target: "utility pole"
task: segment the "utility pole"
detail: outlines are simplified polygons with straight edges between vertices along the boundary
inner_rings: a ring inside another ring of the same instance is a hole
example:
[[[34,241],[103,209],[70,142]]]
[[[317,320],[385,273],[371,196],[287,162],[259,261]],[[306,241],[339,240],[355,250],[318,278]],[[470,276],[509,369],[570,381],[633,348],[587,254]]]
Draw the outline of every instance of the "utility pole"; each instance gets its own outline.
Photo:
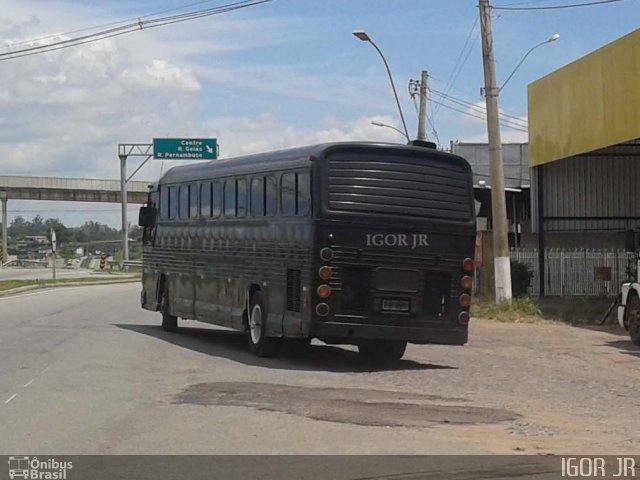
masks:
[[[499,120],[499,110],[498,103],[499,89],[496,85],[496,80],[491,21],[491,6],[488,0],[479,0],[480,25],[481,29],[484,78],[485,82],[484,93],[486,101],[491,187],[493,239],[494,261],[495,294],[496,301],[510,301],[512,297],[510,261],[508,243],[506,204],[504,185],[504,171]]]
[[[4,192],[0,192],[0,199],[2,214],[2,256],[0,256],[0,268],[2,268],[4,262],[6,262],[8,258],[8,250],[7,232],[8,224],[7,201],[8,203],[7,192],[2,191]]]
[[[418,130],[417,139],[419,140],[426,141],[427,139],[426,129],[427,119],[427,91],[428,73],[426,70],[422,70],[421,75],[421,79],[419,87],[420,98],[419,107],[418,126]]]

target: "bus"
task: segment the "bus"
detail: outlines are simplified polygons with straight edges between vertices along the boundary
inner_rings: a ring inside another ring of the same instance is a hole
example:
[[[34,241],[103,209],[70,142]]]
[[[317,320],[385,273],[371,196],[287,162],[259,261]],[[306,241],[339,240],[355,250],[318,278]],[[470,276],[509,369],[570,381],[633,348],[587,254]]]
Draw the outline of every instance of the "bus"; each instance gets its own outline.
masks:
[[[367,359],[386,362],[400,360],[408,343],[460,345],[467,343],[475,244],[475,209],[471,166],[460,157],[415,143],[408,145],[348,142],[323,144],[174,167],[166,172],[150,189],[148,201],[140,210],[139,223],[143,230],[143,266],[141,304],[144,309],[161,312],[163,330],[176,331],[178,318],[197,320],[246,332],[250,350],[258,356],[276,356],[283,342],[307,344],[314,337],[328,344],[352,344]]]

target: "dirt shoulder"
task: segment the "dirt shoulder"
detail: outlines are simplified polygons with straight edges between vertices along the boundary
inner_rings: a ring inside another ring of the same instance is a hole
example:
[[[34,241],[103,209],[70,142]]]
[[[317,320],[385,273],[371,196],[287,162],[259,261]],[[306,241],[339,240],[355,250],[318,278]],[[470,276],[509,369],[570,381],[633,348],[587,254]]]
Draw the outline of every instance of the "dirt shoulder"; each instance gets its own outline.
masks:
[[[455,352],[455,360],[450,362],[446,349],[414,347],[410,353],[413,358],[448,365],[456,369],[452,374],[439,370],[439,394],[460,393],[475,404],[519,413],[520,418],[508,424],[494,425],[489,429],[481,426],[450,430],[449,434],[462,436],[469,440],[476,439],[497,453],[521,452],[534,453],[604,453],[637,452],[640,445],[640,419],[631,413],[637,406],[640,383],[640,348],[630,343],[626,332],[592,328],[582,328],[559,323],[525,324],[508,324],[482,319],[473,319],[469,344]]]

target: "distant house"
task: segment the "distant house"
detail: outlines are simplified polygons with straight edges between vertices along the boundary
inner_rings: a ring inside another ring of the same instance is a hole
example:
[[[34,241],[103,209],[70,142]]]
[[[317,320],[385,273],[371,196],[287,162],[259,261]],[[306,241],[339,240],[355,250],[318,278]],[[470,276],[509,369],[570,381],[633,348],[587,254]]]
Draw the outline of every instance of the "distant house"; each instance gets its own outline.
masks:
[[[46,236],[25,236],[23,239],[16,242],[16,253],[18,259],[39,260],[44,259],[51,250],[50,244]]]

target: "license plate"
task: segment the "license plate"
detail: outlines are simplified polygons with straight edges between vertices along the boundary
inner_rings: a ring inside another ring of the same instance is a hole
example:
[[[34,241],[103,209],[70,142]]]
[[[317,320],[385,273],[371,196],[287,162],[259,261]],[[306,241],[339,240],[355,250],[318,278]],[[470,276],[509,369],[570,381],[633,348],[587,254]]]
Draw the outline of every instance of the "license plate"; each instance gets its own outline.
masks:
[[[382,310],[387,311],[391,311],[408,312],[410,309],[410,300],[386,299],[382,299]]]

